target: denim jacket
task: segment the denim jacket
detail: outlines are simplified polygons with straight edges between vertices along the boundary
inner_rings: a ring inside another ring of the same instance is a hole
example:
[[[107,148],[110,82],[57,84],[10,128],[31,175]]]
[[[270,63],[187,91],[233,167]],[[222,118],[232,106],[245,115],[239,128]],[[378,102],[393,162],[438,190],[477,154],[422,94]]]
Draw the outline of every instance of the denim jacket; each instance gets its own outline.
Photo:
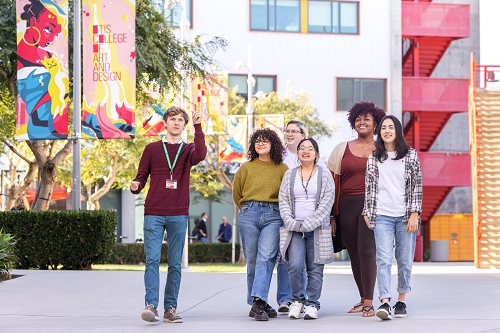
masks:
[[[407,223],[412,212],[418,212],[418,221],[420,224],[420,215],[422,211],[422,178],[419,158],[416,152],[413,148],[410,148],[404,158],[405,162],[405,214],[403,217],[403,223]],[[369,155],[367,164],[365,178],[365,197],[364,206],[362,214],[367,216],[371,227],[375,227],[375,222],[377,209],[378,185],[379,176],[378,161],[372,154]]]

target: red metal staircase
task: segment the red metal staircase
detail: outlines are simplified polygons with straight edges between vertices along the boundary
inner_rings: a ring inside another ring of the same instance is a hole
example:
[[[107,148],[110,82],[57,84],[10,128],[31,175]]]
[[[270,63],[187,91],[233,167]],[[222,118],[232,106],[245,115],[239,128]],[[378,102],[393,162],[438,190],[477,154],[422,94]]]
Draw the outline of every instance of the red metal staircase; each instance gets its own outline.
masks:
[[[468,37],[470,28],[469,5],[434,3],[430,1],[412,1],[402,0],[402,31],[403,59],[402,82],[403,100],[402,104],[403,118],[406,124],[404,131],[407,142],[419,152],[423,175],[423,211],[421,218],[424,225],[431,219],[454,186],[471,186],[471,176],[470,156],[466,153],[462,154],[442,152],[428,152],[450,118],[455,112],[468,112],[468,79],[435,78],[431,76],[450,44],[455,40]]]

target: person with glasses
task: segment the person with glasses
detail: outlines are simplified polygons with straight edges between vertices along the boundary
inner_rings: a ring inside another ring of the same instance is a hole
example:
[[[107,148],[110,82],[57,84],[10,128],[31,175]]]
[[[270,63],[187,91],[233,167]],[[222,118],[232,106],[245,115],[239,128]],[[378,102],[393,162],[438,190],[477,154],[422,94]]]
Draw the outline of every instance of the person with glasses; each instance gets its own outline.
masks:
[[[422,211],[422,179],[420,162],[416,151],[408,146],[404,137],[401,123],[394,115],[387,115],[380,122],[377,131],[376,149],[370,155],[366,166],[365,187],[365,196],[363,214],[367,227],[374,231],[376,248],[376,261],[379,298],[382,303],[375,314],[382,320],[388,320],[392,319],[390,302],[391,274],[393,256],[396,260],[398,276],[397,284],[398,298],[394,306],[394,317],[399,318],[407,317],[406,295],[411,289],[410,282],[417,234],[420,224],[420,215]]]
[[[286,143],[283,150],[283,161],[290,169],[300,166],[300,162],[297,153],[297,147],[299,143],[308,136],[308,132],[305,122],[293,119],[288,121],[285,127],[284,136]],[[291,290],[288,272],[288,264],[279,258],[281,257],[279,254],[277,269],[277,294],[278,312],[283,313],[289,312],[290,305],[292,304],[291,299]],[[317,166],[325,167],[324,161],[318,155]],[[307,274],[304,268],[304,278],[307,279]]]
[[[279,206],[284,225],[280,230],[280,250],[283,257],[289,264],[288,272],[291,284],[292,298],[289,314],[290,318],[298,319],[303,310],[305,319],[316,319],[320,304],[319,300],[322,289],[324,265],[333,261],[332,229],[329,218],[334,199],[335,188],[333,178],[329,170],[316,165],[319,155],[319,149],[315,139],[307,138],[301,141],[298,146],[298,156],[301,166],[286,171],[279,193]],[[307,278],[304,278],[304,267],[307,272]]]
[[[288,121],[285,127],[284,136],[286,143],[284,147],[283,154],[283,161],[289,168],[298,167],[300,164],[297,154],[297,147],[300,141],[308,137],[308,131],[305,123],[301,121],[292,119],[293,120]],[[322,167],[326,167],[324,162],[318,155],[317,165]]]
[[[266,321],[277,316],[277,312],[268,303],[268,296],[271,279],[278,252],[279,242],[279,229],[283,224],[280,214],[278,203],[278,195],[283,177],[288,168],[283,162],[282,154],[283,146],[278,134],[269,128],[262,128],[254,131],[249,140],[248,152],[247,154],[248,162],[243,163],[236,173],[233,184],[233,200],[240,210],[238,219],[243,249],[247,265],[247,303],[252,306],[248,315],[258,321]]]
[[[377,107],[372,102],[359,102],[354,104],[347,115],[348,120],[352,129],[357,135],[352,141],[340,143],[336,146],[329,157],[327,165],[334,178],[336,191],[335,199],[331,217],[333,223],[334,218],[337,225],[334,237],[338,239],[340,244],[344,243],[350,258],[353,275],[361,300],[350,309],[347,313],[357,313],[362,312],[363,317],[370,317],[375,315],[373,307],[373,296],[376,278],[375,241],[373,231],[367,228],[362,215],[365,193],[365,173],[368,157],[375,148],[374,139],[376,132],[377,125],[385,115],[385,111]]]

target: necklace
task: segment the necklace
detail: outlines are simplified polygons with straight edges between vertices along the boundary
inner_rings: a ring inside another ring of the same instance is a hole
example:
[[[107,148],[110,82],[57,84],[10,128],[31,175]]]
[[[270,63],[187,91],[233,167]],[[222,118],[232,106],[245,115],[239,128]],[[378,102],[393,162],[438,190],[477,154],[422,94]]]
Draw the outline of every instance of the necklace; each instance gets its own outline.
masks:
[[[371,142],[364,144],[358,139],[356,139],[360,144],[364,146],[364,150],[366,150],[368,145],[372,144],[374,141],[372,140]]]
[[[313,167],[308,180],[307,181],[305,185],[304,184],[302,172],[303,167],[300,167],[300,172],[301,184],[306,194],[306,201],[308,198],[308,194],[307,190],[309,182],[311,178],[315,168],[315,166],[313,166]]]

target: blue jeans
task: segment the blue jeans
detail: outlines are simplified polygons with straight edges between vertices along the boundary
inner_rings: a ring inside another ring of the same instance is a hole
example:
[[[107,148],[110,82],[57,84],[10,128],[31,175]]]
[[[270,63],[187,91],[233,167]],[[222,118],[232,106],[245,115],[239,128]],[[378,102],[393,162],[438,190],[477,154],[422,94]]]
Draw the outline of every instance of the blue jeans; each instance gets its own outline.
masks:
[[[243,248],[244,253],[247,264],[247,303],[251,305],[255,296],[267,302],[270,283],[279,247],[279,229],[283,224],[279,211],[278,203],[248,201],[243,204],[240,210],[239,217],[239,225]]]
[[[200,240],[201,243],[207,243],[207,238],[205,237],[201,237]]]
[[[309,306],[314,306],[319,310],[320,304],[319,300],[322,289],[324,264],[318,264],[314,262],[314,232],[308,232],[304,233],[298,232],[293,232],[291,240],[288,249],[289,269],[289,273],[292,295],[292,301],[297,301]],[[307,272],[307,279],[304,278],[304,265]],[[304,294],[304,286],[306,283],[306,294]]]
[[[407,294],[411,289],[410,284],[412,267],[414,256],[416,237],[416,232],[408,234],[407,229],[407,223],[402,223],[403,217],[392,217],[381,215],[376,215],[376,222],[374,231],[376,247],[377,278],[379,293],[379,299],[381,300],[386,298],[391,299],[390,289],[391,285],[391,273],[394,245],[395,247],[395,254],[398,270],[398,285],[397,289],[398,293]]]
[[[168,252],[168,271],[164,294],[164,310],[171,308],[177,308],[177,301],[180,287],[181,277],[181,264],[188,220],[188,215],[172,216],[162,216],[146,215],[144,218],[144,247],[146,255],[146,265],[144,278],[144,282],[146,291],[145,300],[146,305],[153,305],[158,309],[159,295],[159,269],[161,250],[165,230],[167,232]]]
[[[289,276],[288,269],[288,263],[284,263],[278,262],[277,269],[277,293],[276,297],[278,305],[291,301],[291,289]]]

